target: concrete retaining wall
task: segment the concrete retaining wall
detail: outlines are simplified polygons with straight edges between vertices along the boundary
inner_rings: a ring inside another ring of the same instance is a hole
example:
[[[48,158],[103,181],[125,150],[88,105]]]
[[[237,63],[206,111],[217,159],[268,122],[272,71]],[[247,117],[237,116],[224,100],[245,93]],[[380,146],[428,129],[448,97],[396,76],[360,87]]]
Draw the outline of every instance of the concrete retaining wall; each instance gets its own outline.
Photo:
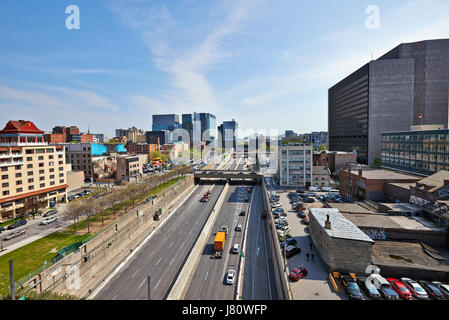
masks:
[[[267,221],[269,230],[268,235],[270,239],[271,253],[273,257],[275,273],[276,274],[275,278],[277,279],[277,285],[276,285],[280,299],[287,300],[293,300],[293,297],[288,285],[288,281],[287,274],[284,270],[284,264],[276,230],[273,218],[271,209],[271,205],[267,193],[268,189],[264,178],[262,178],[262,187],[263,209],[267,210],[268,214]]]
[[[138,206],[107,227],[103,232],[82,246],[75,252],[69,255],[30,280],[26,285],[33,285],[39,282],[35,289],[38,293],[49,290],[60,293],[66,293],[82,297],[88,296],[110,272],[134,250],[173,210],[176,206],[194,187],[194,176],[190,175],[159,194],[156,199],[145,205]],[[162,220],[154,222],[153,215],[160,207],[162,211]]]
[[[196,243],[184,265],[184,266],[170,292],[166,300],[179,300],[183,299],[196,269],[201,257],[201,253],[208,240],[210,234],[224,202],[225,202],[227,193],[229,189],[229,184],[227,183],[217,201]]]

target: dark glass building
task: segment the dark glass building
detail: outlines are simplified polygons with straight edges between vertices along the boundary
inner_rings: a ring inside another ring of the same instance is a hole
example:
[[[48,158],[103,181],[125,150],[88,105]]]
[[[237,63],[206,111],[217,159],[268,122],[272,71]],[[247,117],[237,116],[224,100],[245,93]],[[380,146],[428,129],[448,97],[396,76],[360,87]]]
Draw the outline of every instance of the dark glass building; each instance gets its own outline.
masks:
[[[151,144],[158,144],[162,145],[172,143],[172,141],[170,131],[162,130],[160,131],[149,131],[145,132],[146,139],[146,143]]]
[[[428,176],[442,170],[449,170],[449,129],[442,129],[440,130],[406,131],[398,132],[390,132],[382,133],[382,167],[394,169],[414,174]]]
[[[447,128],[448,122],[449,54],[449,39],[441,39],[402,44],[396,47],[381,57],[368,63],[329,89],[328,96],[329,151],[345,151],[350,152],[356,149],[358,161],[365,164],[373,164],[375,158],[381,158],[381,132],[410,130],[410,126],[423,125],[442,125]]]
[[[161,115],[153,115],[152,118],[153,122],[152,127],[152,131],[159,131],[163,130],[172,131],[176,129],[181,128],[180,119],[179,115],[175,114],[165,114]]]

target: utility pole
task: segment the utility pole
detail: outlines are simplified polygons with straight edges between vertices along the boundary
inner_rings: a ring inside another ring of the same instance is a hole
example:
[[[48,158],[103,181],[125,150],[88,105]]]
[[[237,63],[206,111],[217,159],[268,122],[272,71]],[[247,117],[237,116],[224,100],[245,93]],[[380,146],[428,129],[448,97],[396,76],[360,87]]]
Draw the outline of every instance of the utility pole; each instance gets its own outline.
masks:
[[[12,300],[15,300],[15,289],[14,285],[15,283],[14,278],[13,263],[13,259],[10,259],[9,262],[10,280],[11,294]]]
[[[149,274],[147,279],[148,289],[148,300],[151,300],[151,285],[150,276]]]

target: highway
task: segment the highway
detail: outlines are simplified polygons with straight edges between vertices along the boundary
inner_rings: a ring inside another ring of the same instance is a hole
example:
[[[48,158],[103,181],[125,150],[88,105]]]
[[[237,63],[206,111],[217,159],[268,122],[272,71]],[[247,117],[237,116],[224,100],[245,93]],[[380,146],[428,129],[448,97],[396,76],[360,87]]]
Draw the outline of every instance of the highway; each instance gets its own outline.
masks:
[[[151,276],[151,299],[156,300],[164,299],[174,282],[178,273],[194,244],[210,214],[213,207],[224,187],[224,183],[216,185],[201,185],[196,187],[194,191],[178,209],[169,217],[167,222],[161,225],[141,249],[97,294],[93,299],[114,300],[146,300],[148,296],[147,276]],[[199,201],[205,192],[211,188],[210,200],[206,203]]]
[[[184,299],[189,300],[235,300],[237,292],[236,284],[228,285],[224,282],[228,270],[235,270],[238,277],[238,266],[240,255],[231,253],[233,245],[238,243],[242,251],[242,246],[244,231],[248,222],[246,249],[244,253],[246,258],[243,280],[242,299],[247,300],[274,300],[278,299],[271,257],[269,249],[266,220],[261,220],[262,204],[262,190],[260,185],[255,185],[252,193],[248,193],[247,188],[240,185],[231,185],[226,198],[227,199],[220,212],[201,257]],[[229,231],[222,259],[213,259],[215,233],[220,230],[220,226],[229,226]],[[242,231],[235,231],[235,227],[239,224],[243,225]],[[243,170],[243,164],[238,164],[238,170]],[[242,210],[247,211],[245,216],[239,215]],[[249,195],[249,202],[245,204],[244,199]]]

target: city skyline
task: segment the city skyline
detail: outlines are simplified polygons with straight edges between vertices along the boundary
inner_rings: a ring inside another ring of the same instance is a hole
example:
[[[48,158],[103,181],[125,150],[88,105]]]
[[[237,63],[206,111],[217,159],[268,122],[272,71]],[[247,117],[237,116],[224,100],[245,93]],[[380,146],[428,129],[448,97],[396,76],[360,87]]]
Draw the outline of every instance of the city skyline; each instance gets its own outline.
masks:
[[[442,1],[404,1],[395,4],[381,0],[375,4],[379,10],[379,29],[367,29],[366,22],[370,15],[366,10],[371,3],[363,1],[314,5],[288,1],[279,7],[272,1],[238,2],[214,2],[200,6],[198,1],[185,1],[174,4],[155,1],[98,1],[94,3],[82,0],[76,2],[80,10],[80,30],[66,30],[66,4],[48,3],[45,11],[39,9],[40,4],[29,4],[25,12],[19,2],[1,1],[0,11],[8,13],[0,23],[2,44],[0,90],[0,109],[6,119],[29,119],[39,123],[43,129],[49,131],[54,123],[65,124],[76,123],[82,131],[102,132],[111,137],[115,128],[136,126],[146,130],[151,128],[151,114],[163,113],[211,112],[216,115],[218,123],[233,117],[239,120],[241,130],[256,129],[292,129],[297,132],[327,131],[327,90],[342,78],[401,43],[447,37],[449,19],[445,17],[449,4]],[[63,120],[69,113],[71,121]],[[298,122],[305,116],[309,121]]]

